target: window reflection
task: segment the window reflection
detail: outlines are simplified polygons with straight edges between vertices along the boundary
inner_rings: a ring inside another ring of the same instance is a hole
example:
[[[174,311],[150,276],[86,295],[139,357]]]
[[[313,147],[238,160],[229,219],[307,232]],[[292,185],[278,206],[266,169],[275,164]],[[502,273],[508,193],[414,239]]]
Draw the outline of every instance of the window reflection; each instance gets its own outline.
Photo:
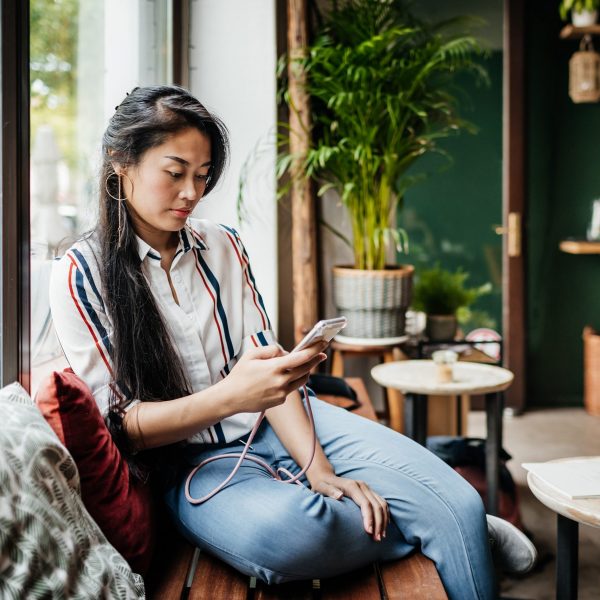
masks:
[[[34,394],[39,378],[64,364],[60,347],[52,329],[47,294],[52,258],[59,255],[79,235],[94,225],[97,212],[97,178],[101,137],[108,120],[127,92],[136,86],[172,82],[172,0],[152,0],[125,2],[118,0],[30,0],[31,159],[31,338],[32,390]]]

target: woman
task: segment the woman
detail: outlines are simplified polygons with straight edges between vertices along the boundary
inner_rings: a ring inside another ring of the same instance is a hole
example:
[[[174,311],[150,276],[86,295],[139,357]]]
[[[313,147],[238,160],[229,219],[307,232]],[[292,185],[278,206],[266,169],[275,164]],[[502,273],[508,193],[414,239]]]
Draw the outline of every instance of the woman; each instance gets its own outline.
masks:
[[[474,489],[432,453],[392,430],[311,398],[318,442],[303,486],[282,484],[254,462],[245,462],[225,489],[203,504],[194,505],[185,498],[185,481],[193,465],[223,452],[240,451],[261,410],[267,413],[250,448],[253,455],[296,474],[311,456],[312,431],[298,390],[307,380],[310,370],[325,358],[323,345],[288,354],[277,346],[240,237],[232,228],[190,218],[199,201],[215,187],[227,160],[226,128],[186,91],[176,87],[150,87],[133,90],[116,110],[104,135],[99,224],[89,237],[76,243],[54,266],[50,294],[55,327],[71,367],[88,384],[117,439],[134,453],[133,462],[161,464],[167,505],[179,528],[189,539],[245,573],[273,583],[297,579],[329,577],[374,561],[399,558],[417,548],[434,561],[450,598],[493,598],[493,569],[488,536],[492,536],[506,567],[523,572],[532,566],[536,551],[519,531],[499,519],[486,520],[482,503]],[[233,469],[235,458],[210,462],[192,479],[190,494],[198,499],[217,487]]]

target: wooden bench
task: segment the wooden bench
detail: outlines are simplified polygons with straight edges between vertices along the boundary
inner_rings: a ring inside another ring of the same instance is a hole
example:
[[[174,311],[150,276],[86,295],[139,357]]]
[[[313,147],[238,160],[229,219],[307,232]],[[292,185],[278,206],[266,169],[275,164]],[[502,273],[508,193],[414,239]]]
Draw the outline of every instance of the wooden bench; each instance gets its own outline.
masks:
[[[164,540],[150,574],[146,579],[147,597],[151,600],[261,600],[398,600],[402,599],[421,600],[448,600],[434,563],[418,552],[394,562],[371,565],[357,571],[329,579],[301,581],[269,586],[253,577],[245,576],[221,561],[203,552],[179,536],[169,540]],[[360,407],[353,411],[366,418],[377,419],[363,382],[358,378],[347,378],[348,383],[357,391]],[[337,397],[321,396],[324,400],[343,406],[347,404],[346,400]]]

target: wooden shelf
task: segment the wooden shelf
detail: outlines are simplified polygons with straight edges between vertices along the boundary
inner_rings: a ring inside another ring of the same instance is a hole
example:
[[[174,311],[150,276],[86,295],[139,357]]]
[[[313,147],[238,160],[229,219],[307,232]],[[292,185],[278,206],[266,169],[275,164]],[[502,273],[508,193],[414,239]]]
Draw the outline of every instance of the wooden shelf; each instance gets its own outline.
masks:
[[[560,242],[560,250],[567,253],[574,254],[600,254],[600,242],[592,242],[580,240],[565,240]]]
[[[586,35],[600,35],[600,25],[595,25],[583,27],[576,27],[572,25],[567,25],[560,31],[560,39],[577,39],[581,38]]]

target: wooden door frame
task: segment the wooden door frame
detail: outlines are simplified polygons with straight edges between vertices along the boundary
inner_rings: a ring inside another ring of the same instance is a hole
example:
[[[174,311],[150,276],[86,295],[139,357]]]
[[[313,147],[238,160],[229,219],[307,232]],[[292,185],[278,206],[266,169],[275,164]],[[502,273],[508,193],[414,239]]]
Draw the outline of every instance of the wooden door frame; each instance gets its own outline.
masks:
[[[503,81],[503,129],[502,208],[504,229],[507,233],[503,238],[503,283],[502,287],[503,323],[503,365],[514,373],[515,379],[506,394],[506,404],[519,413],[526,407],[526,318],[525,255],[526,182],[525,55],[525,3],[521,0],[504,0]]]
[[[191,0],[173,0],[172,27],[173,34],[172,43],[172,63],[173,83],[189,89],[190,81],[189,49],[190,41],[190,4]]]
[[[2,97],[1,114],[3,127],[2,136],[1,184],[2,188],[1,305],[1,374],[2,386],[17,380],[29,391],[30,363],[30,265],[29,143],[29,0],[1,0],[1,73]]]

